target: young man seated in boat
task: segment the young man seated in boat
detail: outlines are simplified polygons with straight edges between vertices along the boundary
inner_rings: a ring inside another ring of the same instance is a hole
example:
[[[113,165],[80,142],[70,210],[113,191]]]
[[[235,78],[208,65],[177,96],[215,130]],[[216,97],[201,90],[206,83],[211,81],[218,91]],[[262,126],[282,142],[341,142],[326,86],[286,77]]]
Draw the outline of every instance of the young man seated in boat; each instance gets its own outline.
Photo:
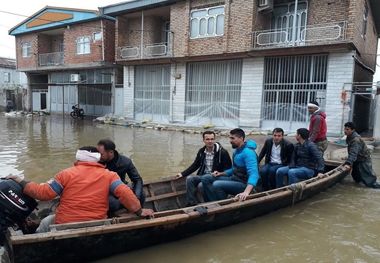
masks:
[[[245,141],[245,133],[241,128],[237,128],[230,131],[230,135],[229,139],[233,149],[235,149],[233,155],[233,164],[232,168],[222,171],[216,171],[209,175],[202,177],[201,181],[202,181],[205,197],[210,201],[214,201],[224,199],[228,197],[228,195],[235,195],[240,201],[244,201],[257,185],[259,178],[257,155],[255,151],[257,146],[255,141],[251,140]]]
[[[262,182],[262,186],[264,191],[276,188],[276,171],[280,168],[289,165],[292,154],[294,148],[293,144],[288,141],[284,138],[284,130],[281,128],[275,128],[272,133],[272,137],[266,140],[263,147],[260,152],[258,162],[260,163],[265,156],[265,163],[260,169],[260,175]]]
[[[139,200],[142,207],[145,201],[145,198],[143,190],[143,180],[134,164],[131,159],[126,156],[122,155],[116,150],[116,146],[114,142],[108,139],[101,139],[97,144],[97,149],[101,155],[101,163],[105,165],[107,169],[111,171],[116,172],[124,183],[128,185],[126,178],[127,174],[131,182],[130,187]],[[109,200],[109,208],[111,212],[117,211],[122,208],[122,206],[118,199],[112,195],[110,195]]]
[[[284,167],[279,168],[276,173],[276,188],[284,186],[284,179],[287,178],[288,180],[288,184],[292,184],[304,180],[309,179],[318,174],[324,172],[324,162],[321,151],[317,147],[313,142],[309,141],[309,131],[305,128],[301,128],[296,131],[296,138],[297,142],[294,147],[294,149],[291,160],[289,165]]]
[[[110,192],[113,193],[128,210],[130,212],[142,217],[153,216],[153,210],[149,209],[142,209],[139,201],[130,188],[122,182],[117,174],[106,169],[104,165],[98,163],[100,159],[100,154],[95,147],[87,146],[79,149],[76,153],[76,161],[73,167],[68,168],[60,172],[51,180],[46,183],[40,184],[23,180],[17,176],[8,176],[8,179],[12,179],[22,185],[24,194],[39,200],[51,200],[60,195],[60,202],[56,210],[55,215],[51,215],[43,219],[39,227],[36,232],[45,232],[49,231],[49,225],[54,224],[59,224],[103,219],[107,218],[108,204],[108,197]]]
[[[198,200],[197,195],[197,190],[198,186],[201,182],[201,178],[206,175],[216,171],[223,171],[231,167],[231,159],[228,152],[221,146],[221,144],[215,141],[216,134],[212,131],[205,131],[202,135],[204,146],[198,150],[196,157],[193,163],[186,169],[180,173],[177,174],[177,177],[186,177],[187,205],[190,206],[198,204],[201,200]],[[196,175],[190,175],[197,170]],[[205,201],[210,201],[206,199]]]

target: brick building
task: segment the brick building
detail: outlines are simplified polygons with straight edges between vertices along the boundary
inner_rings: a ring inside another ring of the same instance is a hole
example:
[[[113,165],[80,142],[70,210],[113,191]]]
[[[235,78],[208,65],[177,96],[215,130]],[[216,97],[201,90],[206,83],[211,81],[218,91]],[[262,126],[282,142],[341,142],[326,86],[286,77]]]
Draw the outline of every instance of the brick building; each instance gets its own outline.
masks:
[[[136,0],[100,8],[100,13],[116,18],[115,41],[115,61],[124,68],[124,85],[115,91],[119,95],[114,107],[117,113],[139,120],[149,120],[162,123],[177,123],[193,125],[210,124],[227,127],[249,127],[268,129],[278,126],[290,131],[306,126],[308,122],[306,103],[316,99],[327,113],[329,134],[341,133],[343,122],[353,118],[361,131],[370,128],[371,94],[365,86],[356,83],[371,83],[376,63],[377,40],[380,30],[380,4],[373,0],[221,0]]]
[[[26,73],[27,77],[29,104],[29,110],[41,110],[46,109],[54,113],[70,113],[72,105],[79,104],[84,109],[86,115],[101,115],[113,112],[112,91],[117,72],[114,61],[115,18],[99,15],[98,11],[78,9],[53,7],[47,6],[14,27],[8,33],[16,37],[16,47],[17,69]]]

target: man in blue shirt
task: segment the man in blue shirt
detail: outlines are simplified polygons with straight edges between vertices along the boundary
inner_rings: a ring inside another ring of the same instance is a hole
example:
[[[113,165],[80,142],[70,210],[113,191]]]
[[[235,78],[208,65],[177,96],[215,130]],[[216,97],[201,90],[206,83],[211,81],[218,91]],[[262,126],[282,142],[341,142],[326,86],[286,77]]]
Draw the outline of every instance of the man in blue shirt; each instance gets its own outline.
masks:
[[[256,186],[259,179],[257,156],[255,150],[257,146],[255,141],[251,140],[245,141],[245,132],[241,129],[237,128],[230,131],[230,143],[235,150],[233,154],[233,167],[222,172],[216,171],[201,178],[204,190],[205,200],[214,201],[224,199],[228,197],[228,195],[235,195],[240,201],[244,201]]]

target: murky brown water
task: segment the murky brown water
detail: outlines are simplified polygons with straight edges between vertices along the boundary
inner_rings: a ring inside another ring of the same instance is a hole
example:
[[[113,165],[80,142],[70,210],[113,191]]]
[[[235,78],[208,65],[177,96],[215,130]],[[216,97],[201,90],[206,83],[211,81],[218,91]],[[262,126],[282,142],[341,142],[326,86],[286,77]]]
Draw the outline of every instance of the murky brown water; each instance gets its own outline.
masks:
[[[347,177],[342,183],[315,197],[302,203],[247,222],[178,241],[131,252],[106,259],[98,262],[380,262],[380,191],[356,186]],[[76,149],[80,146],[96,144],[99,139],[108,137],[115,141],[120,152],[132,157],[134,162],[144,179],[152,179],[177,173],[191,163],[197,150],[202,144],[200,135],[194,135],[145,129],[136,129],[114,126],[95,125],[90,121],[80,122],[58,116],[26,118],[7,118],[0,116],[0,176],[23,173],[27,178],[35,181],[42,182],[48,179],[61,169],[71,166]],[[376,153],[372,158],[377,174],[380,174],[380,154]],[[221,138],[222,143],[231,151],[225,138]]]

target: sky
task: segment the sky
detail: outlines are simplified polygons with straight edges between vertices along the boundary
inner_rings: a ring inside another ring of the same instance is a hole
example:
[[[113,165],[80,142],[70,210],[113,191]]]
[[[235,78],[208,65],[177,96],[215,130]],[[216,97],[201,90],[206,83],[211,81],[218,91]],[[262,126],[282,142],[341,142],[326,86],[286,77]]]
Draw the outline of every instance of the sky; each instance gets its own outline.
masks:
[[[75,0],[9,0],[10,2],[5,0],[0,8],[0,57],[4,57],[15,58],[15,42],[14,37],[8,35],[8,30],[39,10],[48,5],[50,6],[65,7],[88,9],[92,9],[97,10],[98,7],[114,4],[115,3],[125,2],[128,0],[83,0],[81,1]],[[374,81],[380,81],[380,67],[378,66],[374,77]],[[2,13],[2,11],[13,13],[19,15],[14,15]],[[380,57],[378,57],[378,65],[380,65]],[[377,53],[380,54],[380,46]]]

